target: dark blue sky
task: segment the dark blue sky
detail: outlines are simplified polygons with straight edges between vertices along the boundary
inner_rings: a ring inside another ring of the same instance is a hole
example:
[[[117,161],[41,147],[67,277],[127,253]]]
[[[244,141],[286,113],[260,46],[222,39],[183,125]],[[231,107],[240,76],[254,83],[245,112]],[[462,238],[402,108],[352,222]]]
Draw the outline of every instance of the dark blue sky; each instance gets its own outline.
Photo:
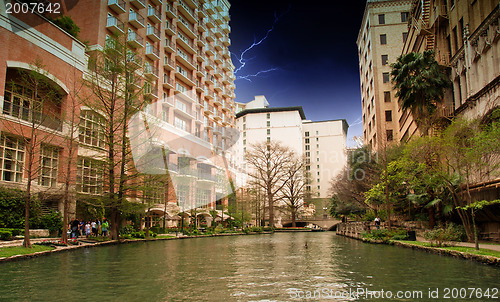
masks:
[[[230,51],[238,56],[254,42],[261,40],[272,27],[276,15],[280,16],[266,39],[259,45],[245,53],[246,64],[236,75],[236,102],[250,102],[255,95],[265,95],[272,107],[293,106],[302,106],[308,119],[314,120],[346,119],[350,126],[348,137],[348,145],[353,145],[351,139],[353,135],[361,136],[362,132],[358,61],[356,41],[365,5],[365,0],[325,0],[321,1],[275,0],[232,0],[230,13],[231,41]],[[276,67],[277,70],[262,74],[257,77],[249,77],[251,81],[238,78]],[[237,69],[240,65],[234,55],[232,59]]]

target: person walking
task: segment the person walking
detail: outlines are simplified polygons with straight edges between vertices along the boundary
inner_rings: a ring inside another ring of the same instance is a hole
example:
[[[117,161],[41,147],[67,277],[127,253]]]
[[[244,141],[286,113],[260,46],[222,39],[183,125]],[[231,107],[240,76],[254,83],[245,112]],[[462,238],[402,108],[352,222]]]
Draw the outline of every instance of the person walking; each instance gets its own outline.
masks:
[[[97,225],[96,221],[92,221],[91,223],[92,235],[95,237],[97,237]]]
[[[108,235],[108,231],[109,225],[108,221],[104,218],[103,217],[103,222],[101,226],[102,232],[102,236],[104,237]]]
[[[87,223],[85,225],[85,230],[86,238],[90,238],[89,237],[91,233],[91,225],[89,221],[87,221]]]
[[[377,215],[374,221],[375,223],[375,227],[376,225],[377,230],[380,229],[381,220],[380,219],[378,215]]]

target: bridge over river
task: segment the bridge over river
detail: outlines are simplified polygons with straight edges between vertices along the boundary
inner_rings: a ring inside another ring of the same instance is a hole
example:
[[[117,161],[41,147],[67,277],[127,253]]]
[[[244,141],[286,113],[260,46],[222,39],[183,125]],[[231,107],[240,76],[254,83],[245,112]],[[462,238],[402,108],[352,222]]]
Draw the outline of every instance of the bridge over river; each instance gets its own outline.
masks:
[[[337,224],[341,223],[341,221],[337,219],[333,218],[313,217],[309,218],[304,218],[296,219],[296,226],[299,227],[304,227],[311,224],[315,225],[319,227],[324,230],[333,230],[336,228]],[[290,220],[282,220],[282,223],[283,227],[291,227],[292,225],[292,221]]]

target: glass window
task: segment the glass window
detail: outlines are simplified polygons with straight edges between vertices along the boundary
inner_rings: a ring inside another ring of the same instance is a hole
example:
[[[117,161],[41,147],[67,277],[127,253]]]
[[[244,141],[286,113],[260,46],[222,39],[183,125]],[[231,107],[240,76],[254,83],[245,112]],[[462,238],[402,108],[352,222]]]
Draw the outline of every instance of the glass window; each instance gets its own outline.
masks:
[[[379,14],[378,16],[379,24],[385,24],[385,14]]]
[[[401,22],[407,22],[408,20],[409,13],[407,12],[401,12]]]
[[[309,144],[310,143],[310,139],[308,138],[306,138],[305,141],[306,144]]]
[[[381,34],[380,37],[380,41],[381,45],[383,45],[387,44],[387,38],[386,34]]]
[[[270,113],[267,113],[267,119],[270,119]]]
[[[392,121],[392,111],[390,110],[386,110],[385,113],[386,121]]]
[[[384,73],[383,74],[383,83],[388,83],[389,81],[389,74],[390,73],[386,72]]]
[[[387,141],[393,141],[393,130],[386,130],[386,135]]]
[[[15,182],[21,182],[24,168],[25,142],[21,139],[1,135],[0,140],[0,159],[2,163],[0,166],[1,180]]]
[[[88,145],[100,148],[104,148],[105,146],[104,130],[105,124],[105,119],[101,116],[89,110],[82,110],[80,114],[79,133],[79,142]]]
[[[270,135],[271,134],[271,130],[269,129],[267,129],[267,135]]]
[[[391,102],[391,95],[390,91],[384,91],[384,102]]]
[[[40,156],[40,172],[39,185],[53,187],[56,185],[57,180],[58,164],[59,150],[58,148],[46,145],[43,145],[41,149]]]
[[[305,136],[308,137],[309,137],[309,132],[305,132]]]
[[[383,65],[387,65],[388,63],[388,55],[383,55],[381,56],[382,64]]]
[[[77,161],[76,191],[79,192],[93,194],[98,194],[102,193],[103,182],[102,173],[102,162],[89,158],[83,157],[79,157]]]
[[[270,127],[270,121],[267,121],[267,127]]]

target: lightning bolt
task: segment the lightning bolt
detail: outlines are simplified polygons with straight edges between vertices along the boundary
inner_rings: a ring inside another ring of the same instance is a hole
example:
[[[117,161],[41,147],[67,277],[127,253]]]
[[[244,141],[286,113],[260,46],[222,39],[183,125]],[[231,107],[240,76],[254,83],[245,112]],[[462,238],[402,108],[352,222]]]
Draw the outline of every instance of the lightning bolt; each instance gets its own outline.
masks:
[[[272,31],[274,30],[275,26],[279,20],[282,16],[289,12],[290,6],[287,11],[280,15],[274,14],[274,20],[271,28],[267,30],[266,34],[258,41],[254,38],[254,42],[242,52],[239,56],[234,53],[231,53],[232,56],[234,56],[240,65],[236,70],[235,68],[234,75],[236,76],[235,80],[243,79],[251,82],[251,77],[257,77],[263,74],[279,70],[279,68],[270,68],[266,70],[262,70],[256,73],[247,75],[239,75],[238,73],[245,67],[247,63],[254,59],[256,57],[246,58],[244,57],[249,51],[263,43],[269,36]]]

